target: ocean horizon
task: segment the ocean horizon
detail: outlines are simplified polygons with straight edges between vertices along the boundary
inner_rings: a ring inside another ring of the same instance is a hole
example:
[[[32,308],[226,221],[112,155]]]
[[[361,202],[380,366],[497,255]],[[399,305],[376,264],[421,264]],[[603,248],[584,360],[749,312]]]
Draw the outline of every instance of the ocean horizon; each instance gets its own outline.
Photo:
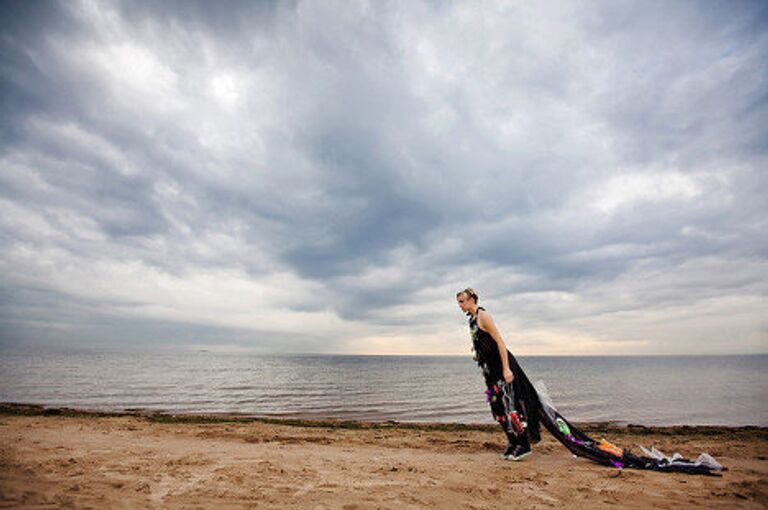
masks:
[[[225,353],[202,349],[179,352],[146,352],[99,349],[0,349],[0,401],[103,411],[143,410],[182,413],[235,413],[261,417],[415,422],[492,423],[480,370],[469,355],[271,354]],[[652,425],[681,425],[768,426],[768,354],[697,355],[664,355],[516,356],[532,382],[543,380],[557,409],[573,421]]]

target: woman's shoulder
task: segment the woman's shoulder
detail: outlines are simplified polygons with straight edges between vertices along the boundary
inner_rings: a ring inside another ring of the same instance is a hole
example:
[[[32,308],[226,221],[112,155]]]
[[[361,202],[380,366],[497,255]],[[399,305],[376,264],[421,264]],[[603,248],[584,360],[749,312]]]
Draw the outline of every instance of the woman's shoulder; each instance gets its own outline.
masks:
[[[484,325],[488,325],[489,323],[493,321],[491,314],[483,308],[478,307],[477,314],[477,318],[478,322]]]

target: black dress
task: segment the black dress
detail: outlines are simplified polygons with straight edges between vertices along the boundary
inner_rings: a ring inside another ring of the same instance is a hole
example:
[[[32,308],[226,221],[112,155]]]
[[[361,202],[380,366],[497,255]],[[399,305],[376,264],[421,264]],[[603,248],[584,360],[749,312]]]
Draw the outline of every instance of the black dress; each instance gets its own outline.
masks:
[[[540,419],[541,405],[535,389],[517,362],[514,356],[507,350],[507,357],[510,369],[515,377],[512,384],[514,399],[514,406],[517,411],[522,413],[527,423],[526,429],[529,440],[533,443],[537,443],[541,440],[540,429]],[[475,358],[484,375],[486,385],[490,393],[499,381],[503,381],[503,369],[497,343],[490,334],[477,325],[477,318],[470,315],[469,326],[475,353]],[[495,418],[499,419],[500,413],[499,409],[491,401],[491,410]],[[478,310],[485,310],[482,306]]]
[[[694,461],[679,457],[666,457],[661,452],[642,450],[647,455],[636,455],[627,449],[621,448],[604,440],[596,441],[570,422],[553,407],[549,401],[543,402],[512,354],[507,351],[509,366],[514,376],[512,386],[503,381],[503,370],[497,344],[490,334],[478,327],[476,318],[468,314],[470,330],[478,364],[482,369],[488,389],[488,394],[492,412],[504,429],[512,443],[539,442],[541,424],[576,456],[585,457],[602,464],[619,468],[623,467],[719,476],[718,471],[727,470],[708,454],[702,454]],[[509,410],[509,406],[500,404],[499,392],[492,392],[502,386],[506,402],[513,401],[515,410],[522,413],[527,425],[519,435],[510,431],[509,421],[505,415]],[[508,399],[510,385],[512,389],[512,399]]]

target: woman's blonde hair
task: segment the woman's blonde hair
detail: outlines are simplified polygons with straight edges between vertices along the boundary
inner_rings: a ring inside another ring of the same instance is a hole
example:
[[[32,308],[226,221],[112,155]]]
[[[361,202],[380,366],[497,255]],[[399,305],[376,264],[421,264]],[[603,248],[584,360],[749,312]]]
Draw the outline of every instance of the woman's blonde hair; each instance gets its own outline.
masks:
[[[465,294],[467,298],[471,298],[472,299],[477,303],[479,299],[478,295],[475,290],[469,287],[468,287],[463,290],[457,293],[456,295],[457,299],[461,294]]]

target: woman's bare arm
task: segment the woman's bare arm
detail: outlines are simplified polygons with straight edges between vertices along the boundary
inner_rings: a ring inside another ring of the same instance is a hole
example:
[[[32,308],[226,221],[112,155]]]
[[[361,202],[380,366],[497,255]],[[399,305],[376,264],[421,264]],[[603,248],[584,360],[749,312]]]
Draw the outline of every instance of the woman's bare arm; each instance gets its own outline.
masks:
[[[490,314],[481,309],[478,313],[478,326],[489,333],[495,341],[496,341],[501,359],[503,369],[505,372],[509,370],[509,365],[506,346],[501,335],[496,326]]]

